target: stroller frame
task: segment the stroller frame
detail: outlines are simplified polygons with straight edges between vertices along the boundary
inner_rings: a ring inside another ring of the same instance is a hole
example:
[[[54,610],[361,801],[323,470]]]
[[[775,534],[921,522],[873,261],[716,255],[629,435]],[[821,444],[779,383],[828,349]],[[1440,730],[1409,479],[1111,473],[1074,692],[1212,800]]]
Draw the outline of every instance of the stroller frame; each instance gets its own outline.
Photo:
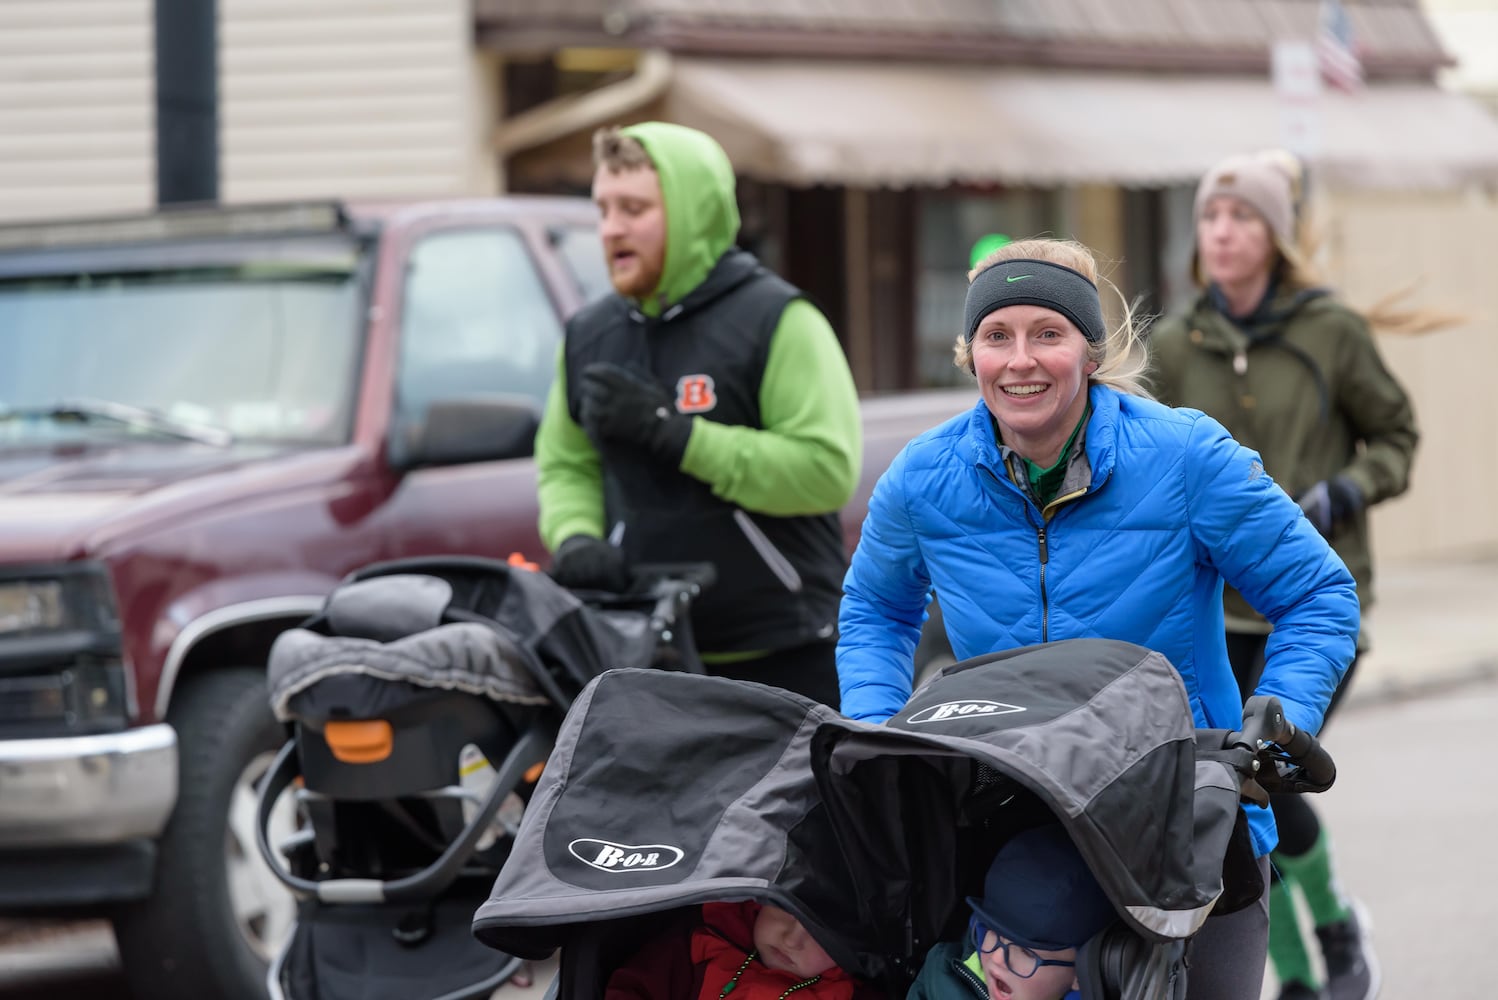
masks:
[[[1118,920],[1080,948],[1077,973],[1086,1000],[1176,1000],[1184,994],[1186,944],[1209,916],[1246,905],[1264,889],[1243,880],[1259,878],[1240,805],[1272,791],[1323,791],[1336,776],[1331,760],[1309,735],[1290,725],[1274,699],[1252,699],[1240,731],[1197,729],[1180,675],[1157,652],[1107,640],[1069,640],[966,661],[949,667],[884,726],[855,722],[797,695],[747,682],[614,670],[590,683],[563,724],[552,760],[489,900],[474,917],[475,934],[491,947],[532,958],[563,948],[555,994],[566,1000],[598,1000],[617,952],[677,911],[711,900],[758,899],[794,913],[843,969],[901,998],[933,943],[947,939],[995,849],[1008,837],[1040,821],[1060,821],[1110,898]],[[670,845],[680,862],[638,872],[598,870],[569,846],[583,842]],[[628,718],[671,718],[671,731],[630,729]],[[629,739],[632,759],[616,772],[609,751]],[[657,772],[660,780],[626,788],[626,777]],[[1247,871],[1227,863],[1247,853]]]
[[[498,703],[466,691],[430,689],[407,696],[410,702],[392,715],[403,750],[378,762],[354,763],[336,759],[315,723],[294,717],[291,737],[278,753],[260,788],[256,814],[256,847],[272,872],[297,897],[305,915],[307,906],[376,910],[407,906],[435,906],[459,879],[493,878],[499,865],[486,862],[480,846],[509,795],[525,787],[527,775],[549,756],[562,718],[586,679],[608,664],[550,664],[535,656],[518,656],[545,703],[520,706]],[[387,872],[315,874],[330,871],[330,862],[313,863],[339,852],[335,811],[357,802],[357,808],[385,808],[397,802],[430,804],[434,814],[459,815],[466,803],[474,810],[431,861],[387,878]],[[702,673],[687,613],[694,597],[713,579],[706,565],[641,567],[629,594],[585,593],[571,595],[592,611],[646,613],[643,641],[678,670]],[[527,572],[491,560],[461,557],[394,561],[370,566],[351,575],[329,599],[324,615],[341,589],[380,578],[454,574],[509,574]],[[458,749],[476,745],[495,771],[487,792],[480,795],[454,781],[430,778],[455,765]],[[291,870],[280,864],[268,830],[277,803],[300,778],[306,783],[292,792],[299,816],[311,818],[311,828],[278,845]],[[491,975],[432,1000],[469,1000],[487,996],[518,969],[523,959],[513,956]],[[288,1000],[283,983],[296,934],[295,930],[268,969],[267,986],[271,1000]],[[481,624],[507,641],[512,638],[497,621],[472,610],[454,607],[444,610],[443,621]]]

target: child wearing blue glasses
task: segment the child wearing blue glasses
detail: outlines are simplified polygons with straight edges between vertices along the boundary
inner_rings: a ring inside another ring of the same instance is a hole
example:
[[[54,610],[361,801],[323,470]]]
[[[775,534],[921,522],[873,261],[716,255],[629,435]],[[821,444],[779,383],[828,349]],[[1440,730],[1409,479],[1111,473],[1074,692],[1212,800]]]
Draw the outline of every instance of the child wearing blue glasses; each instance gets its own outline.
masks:
[[[1078,1000],[1075,966],[1078,948],[1115,920],[1115,911],[1065,831],[1058,825],[1045,825],[1016,834],[998,851],[985,877],[983,898],[968,898],[972,912],[966,941],[940,943],[932,948],[906,1000]]]

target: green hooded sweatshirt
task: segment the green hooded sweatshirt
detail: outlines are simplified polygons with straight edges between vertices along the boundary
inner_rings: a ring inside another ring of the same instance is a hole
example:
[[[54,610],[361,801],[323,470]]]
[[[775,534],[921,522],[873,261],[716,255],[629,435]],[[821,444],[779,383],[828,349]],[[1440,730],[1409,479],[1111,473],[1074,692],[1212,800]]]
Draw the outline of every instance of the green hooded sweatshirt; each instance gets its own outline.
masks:
[[[1364,319],[1319,289],[1274,291],[1251,317],[1234,323],[1203,293],[1185,313],[1160,320],[1148,337],[1157,398],[1170,405],[1199,409],[1216,418],[1242,444],[1258,452],[1268,473],[1295,498],[1319,481],[1343,474],[1358,486],[1368,507],[1405,491],[1418,435],[1409,397],[1385,365]],[[1364,610],[1372,605],[1372,567],[1365,510],[1340,527],[1329,541],[1354,576]],[[1236,592],[1229,590],[1224,601],[1230,631],[1268,633],[1269,625]]]
[[[763,428],[725,425],[697,415],[680,470],[706,483],[718,498],[755,513],[781,516],[834,513],[849,500],[858,482],[862,455],[861,425],[856,388],[842,348],[825,317],[809,302],[797,299],[786,307],[773,334],[758,399]],[[740,225],[732,166],[719,144],[703,132],[668,123],[650,122],[621,129],[644,146],[660,178],[667,228],[665,258],[660,286],[637,305],[648,315],[657,315],[701,284],[721,256],[733,246]],[[602,537],[606,530],[599,454],[567,411],[564,361],[559,353],[558,370],[536,440],[541,539],[551,552],[575,533]]]

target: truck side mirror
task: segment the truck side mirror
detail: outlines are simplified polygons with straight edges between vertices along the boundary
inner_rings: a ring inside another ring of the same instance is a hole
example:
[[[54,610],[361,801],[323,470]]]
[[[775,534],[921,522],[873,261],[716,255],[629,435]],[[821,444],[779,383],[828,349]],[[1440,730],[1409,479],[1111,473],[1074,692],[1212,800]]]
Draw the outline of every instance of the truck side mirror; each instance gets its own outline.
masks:
[[[420,423],[406,423],[392,449],[392,464],[402,469],[426,466],[440,466],[528,457],[532,454],[540,417],[535,401],[525,396],[496,394],[435,402],[429,406]]]

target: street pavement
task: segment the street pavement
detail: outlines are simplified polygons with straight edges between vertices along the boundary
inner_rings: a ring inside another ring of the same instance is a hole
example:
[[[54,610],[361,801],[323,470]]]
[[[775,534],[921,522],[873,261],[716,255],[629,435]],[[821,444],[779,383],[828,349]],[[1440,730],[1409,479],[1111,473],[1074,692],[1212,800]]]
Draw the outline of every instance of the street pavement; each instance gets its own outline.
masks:
[[[1424,997],[1442,1000],[1475,1000],[1492,996],[1498,977],[1498,951],[1491,942],[1498,920],[1498,862],[1492,832],[1498,820],[1497,782],[1487,768],[1488,746],[1498,713],[1498,678],[1490,677],[1443,689],[1428,688],[1418,697],[1346,707],[1325,730],[1323,742],[1339,764],[1337,785],[1313,801],[1331,833],[1339,877],[1345,891],[1363,902],[1372,918],[1374,942],[1383,972],[1382,1000]]]
[[[1334,832],[1347,887],[1370,905],[1385,966],[1384,999],[1423,995],[1453,998],[1485,996],[1498,977],[1498,954],[1487,939],[1498,924],[1498,857],[1488,831],[1498,824],[1493,780],[1474,751],[1498,719],[1498,556],[1480,558],[1382,565],[1370,625],[1373,648],[1359,663],[1358,678],[1324,740],[1339,763],[1338,785],[1316,801]],[[125,1000],[109,928],[98,921],[31,930],[0,922],[0,1000]],[[500,989],[496,1000],[540,1000],[555,971],[555,959],[533,968],[533,985]]]

